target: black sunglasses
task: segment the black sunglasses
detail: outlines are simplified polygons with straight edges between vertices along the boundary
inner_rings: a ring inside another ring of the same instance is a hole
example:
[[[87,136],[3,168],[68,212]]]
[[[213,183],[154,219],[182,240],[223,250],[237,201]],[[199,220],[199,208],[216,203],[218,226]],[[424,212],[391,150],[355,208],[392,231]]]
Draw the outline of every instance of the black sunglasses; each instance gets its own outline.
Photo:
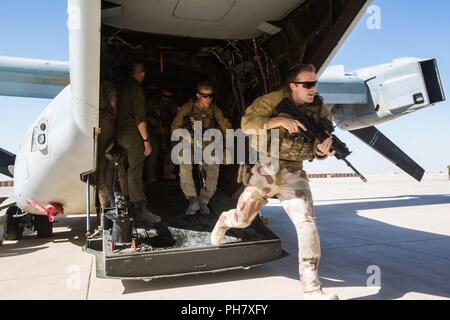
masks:
[[[162,94],[161,96],[164,98],[173,98],[173,95],[166,95]]]
[[[208,98],[213,99],[214,97],[214,93],[210,94],[206,94],[199,92],[197,93],[202,97],[206,99]]]
[[[303,82],[297,81],[293,81],[295,82],[291,82],[298,85],[299,84],[303,85],[303,88],[308,89],[310,89],[317,86],[317,81],[307,81]]]

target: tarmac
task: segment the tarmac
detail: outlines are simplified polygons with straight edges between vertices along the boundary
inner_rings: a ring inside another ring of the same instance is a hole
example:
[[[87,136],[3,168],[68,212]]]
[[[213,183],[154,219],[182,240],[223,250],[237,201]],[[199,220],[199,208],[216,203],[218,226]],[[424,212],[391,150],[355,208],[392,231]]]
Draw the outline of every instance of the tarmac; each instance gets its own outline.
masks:
[[[450,299],[450,182],[447,174],[427,174],[420,183],[403,174],[368,176],[369,182],[365,183],[356,178],[311,179],[311,186],[314,196],[318,228],[321,236],[322,257],[320,265],[320,277],[326,291],[338,294],[341,300],[350,299],[364,300],[369,299]],[[50,239],[39,239],[30,230],[21,241],[6,241],[0,249],[0,300],[11,299],[56,299],[97,300],[101,299],[198,300],[208,299],[233,300],[299,300],[303,299],[298,278],[298,251],[296,234],[290,221],[277,200],[272,200],[262,210],[261,215],[268,218],[268,227],[279,236],[289,256],[251,269],[160,279],[149,281],[100,279],[96,277],[95,258],[81,249],[84,244],[85,220],[84,215],[60,217],[54,227],[54,236]]]

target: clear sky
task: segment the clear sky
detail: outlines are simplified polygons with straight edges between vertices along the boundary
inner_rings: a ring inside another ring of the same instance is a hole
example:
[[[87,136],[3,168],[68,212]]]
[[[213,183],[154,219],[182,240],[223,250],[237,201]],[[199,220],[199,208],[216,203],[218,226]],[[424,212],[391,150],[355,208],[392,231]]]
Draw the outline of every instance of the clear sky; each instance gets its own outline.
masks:
[[[343,64],[347,71],[389,62],[396,58],[407,57],[436,58],[447,97],[450,99],[450,20],[447,15],[450,10],[450,2],[443,0],[417,1],[395,0],[375,0],[373,4],[381,9],[381,29],[370,30],[367,26],[367,21],[373,14],[367,13],[341,48],[331,64]],[[0,7],[0,55],[68,61],[68,37],[66,25],[66,12],[67,2],[63,0],[4,0]],[[450,161],[450,102],[445,102],[378,126],[381,131],[429,172],[446,171]],[[27,129],[50,100],[23,98],[0,97],[0,146],[13,152],[17,151],[19,144]],[[349,158],[362,173],[381,173],[399,171],[395,166],[347,132],[338,130],[337,135],[348,144],[353,153]],[[305,165],[309,172],[340,172],[349,171],[342,162],[333,159]]]

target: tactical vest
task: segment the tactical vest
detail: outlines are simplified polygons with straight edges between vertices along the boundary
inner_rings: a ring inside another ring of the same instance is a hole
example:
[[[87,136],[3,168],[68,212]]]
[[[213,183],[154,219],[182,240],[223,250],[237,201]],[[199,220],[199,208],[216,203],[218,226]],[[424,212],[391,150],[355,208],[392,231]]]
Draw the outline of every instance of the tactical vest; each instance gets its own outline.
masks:
[[[302,129],[297,133],[289,133],[283,126],[273,130],[278,130],[278,134],[279,156],[273,155],[275,157],[281,160],[297,162],[302,162],[306,160],[314,160],[314,141],[308,141],[303,137]],[[302,106],[300,110],[308,116],[315,119],[318,123],[320,120],[323,104],[322,99],[317,99],[313,103]],[[277,112],[276,107],[272,113],[272,117],[283,116],[281,117],[292,118],[290,115]],[[270,148],[271,142],[270,130],[268,130],[267,150],[270,151],[265,155],[271,156]]]
[[[184,127],[191,131],[194,129],[194,121],[202,121],[202,126],[203,132],[209,129],[218,127],[215,111],[215,104],[212,104],[207,110],[203,111],[199,108],[195,108],[195,103],[192,103],[190,113],[184,117]],[[208,113],[211,112],[211,115]]]
[[[195,104],[194,101],[191,105],[191,109],[189,113],[183,118],[184,128],[189,130],[193,139],[194,127],[194,121],[202,121],[202,137],[206,130],[219,127],[217,122],[215,110],[216,107],[213,103],[207,110],[203,111],[198,108],[195,108]],[[192,142],[198,143],[201,148],[203,149],[207,146],[213,142],[211,141],[194,141],[194,138]]]

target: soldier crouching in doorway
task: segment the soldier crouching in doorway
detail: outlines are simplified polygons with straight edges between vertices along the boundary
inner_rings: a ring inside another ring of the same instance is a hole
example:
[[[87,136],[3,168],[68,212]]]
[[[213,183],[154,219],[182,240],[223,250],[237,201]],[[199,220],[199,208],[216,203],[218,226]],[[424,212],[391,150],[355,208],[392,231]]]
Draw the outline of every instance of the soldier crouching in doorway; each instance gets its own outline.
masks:
[[[332,141],[329,137],[321,143],[318,139],[312,143],[304,140],[302,134],[306,129],[302,123],[284,114],[278,114],[276,107],[287,97],[299,110],[312,117],[317,121],[322,117],[326,117],[331,120],[330,110],[316,94],[317,75],[313,65],[297,65],[289,70],[286,88],[268,94],[258,98],[247,109],[241,121],[242,130],[246,133],[252,133],[267,132],[272,129],[278,130],[279,136],[279,167],[277,171],[261,163],[257,163],[252,169],[248,185],[238,200],[237,208],[222,213],[217,222],[211,234],[211,245],[218,245],[223,241],[226,231],[232,228],[244,228],[250,225],[261,208],[271,197],[275,196],[279,199],[290,219],[294,223],[298,239],[299,251],[299,271],[301,283],[305,299],[338,299],[336,295],[323,293],[318,274],[318,267],[321,254],[319,234],[317,230],[312,196],[306,173],[303,169],[303,160],[323,159],[335,153],[331,149]],[[253,139],[252,147],[261,152],[254,143],[257,139]]]
[[[158,173],[162,171],[162,178],[166,180],[174,180],[177,178],[173,173],[175,166],[171,160],[171,143],[170,126],[177,113],[177,107],[173,91],[169,86],[164,86],[160,91],[157,99],[150,98],[147,104],[147,123],[149,127],[152,152],[145,162],[145,170],[146,182],[148,186],[152,186],[160,177]]]

